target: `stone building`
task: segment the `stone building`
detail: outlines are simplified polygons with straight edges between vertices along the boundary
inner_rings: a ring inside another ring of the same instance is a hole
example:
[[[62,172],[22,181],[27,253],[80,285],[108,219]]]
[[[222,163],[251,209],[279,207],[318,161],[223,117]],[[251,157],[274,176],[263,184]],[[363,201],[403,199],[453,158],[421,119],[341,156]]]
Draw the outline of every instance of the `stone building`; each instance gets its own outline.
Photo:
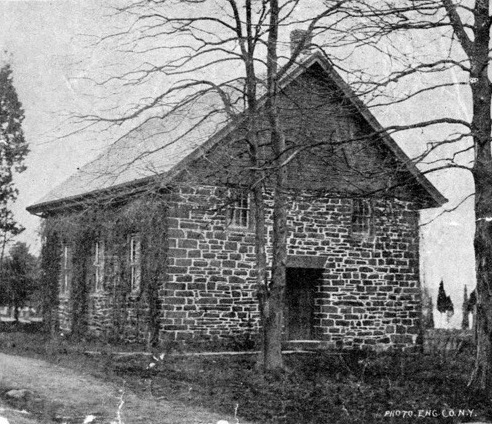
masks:
[[[112,145],[108,150],[28,210],[45,218],[45,282],[57,304],[57,313],[49,319],[57,320],[62,330],[86,333],[105,338],[179,340],[191,341],[236,338],[258,331],[258,308],[255,284],[254,207],[250,193],[252,182],[242,113],[232,120],[216,107],[218,101],[210,94],[166,118],[150,120]],[[315,341],[325,347],[409,347],[416,343],[421,317],[421,293],[419,279],[419,210],[440,206],[446,201],[389,136],[320,52],[309,55],[282,80],[281,121],[287,140],[288,206],[288,254],[285,299],[285,340]],[[265,167],[265,187],[268,240],[271,234],[272,204],[268,166],[273,154],[266,138],[264,117],[259,116],[258,125]]]

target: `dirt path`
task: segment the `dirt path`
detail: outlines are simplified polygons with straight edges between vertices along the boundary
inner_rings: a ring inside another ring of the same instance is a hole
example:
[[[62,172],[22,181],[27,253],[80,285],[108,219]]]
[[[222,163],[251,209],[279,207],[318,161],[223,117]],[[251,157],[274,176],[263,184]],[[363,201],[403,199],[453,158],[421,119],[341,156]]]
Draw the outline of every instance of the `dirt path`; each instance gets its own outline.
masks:
[[[0,388],[27,389],[43,400],[46,408],[51,409],[44,415],[59,416],[58,422],[77,423],[82,423],[87,415],[91,414],[98,417],[93,423],[135,424],[140,423],[153,424],[215,424],[220,420],[226,420],[231,424],[239,423],[234,417],[215,414],[203,409],[193,408],[177,403],[158,401],[147,395],[137,395],[124,388],[103,381],[89,375],[85,375],[44,361],[0,353]],[[19,413],[13,418],[6,409],[2,410],[5,406],[0,403],[0,415],[8,418],[11,424],[23,424],[29,422],[26,417]],[[239,424],[248,424],[242,420]]]

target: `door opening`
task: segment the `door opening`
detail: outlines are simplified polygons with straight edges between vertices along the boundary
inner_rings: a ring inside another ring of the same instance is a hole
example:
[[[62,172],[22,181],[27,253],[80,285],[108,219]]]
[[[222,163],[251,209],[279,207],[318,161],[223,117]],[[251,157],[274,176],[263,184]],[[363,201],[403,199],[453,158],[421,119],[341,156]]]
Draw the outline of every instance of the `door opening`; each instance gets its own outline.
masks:
[[[315,337],[314,330],[315,310],[316,306],[315,301],[322,276],[323,269],[303,268],[287,268],[286,277],[286,290],[285,294],[286,304],[286,316],[285,325],[287,340],[313,340]]]

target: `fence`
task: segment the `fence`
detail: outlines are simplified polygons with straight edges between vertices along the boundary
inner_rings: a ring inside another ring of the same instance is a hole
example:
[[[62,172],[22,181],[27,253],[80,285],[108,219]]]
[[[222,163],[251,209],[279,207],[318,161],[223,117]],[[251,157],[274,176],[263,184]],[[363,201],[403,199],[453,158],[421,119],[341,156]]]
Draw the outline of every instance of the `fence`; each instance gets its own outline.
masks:
[[[426,331],[424,337],[424,353],[450,352],[457,351],[473,345],[474,343],[474,339],[473,330],[443,329],[431,329]]]

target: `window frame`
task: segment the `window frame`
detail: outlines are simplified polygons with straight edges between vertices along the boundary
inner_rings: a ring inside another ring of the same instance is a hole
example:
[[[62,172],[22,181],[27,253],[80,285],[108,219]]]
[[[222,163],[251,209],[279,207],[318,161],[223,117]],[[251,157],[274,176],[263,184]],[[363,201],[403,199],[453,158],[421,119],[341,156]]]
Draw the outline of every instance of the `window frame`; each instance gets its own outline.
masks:
[[[128,242],[128,262],[130,285],[130,293],[133,294],[137,293],[140,289],[141,283],[141,238],[138,233],[134,233],[129,235]]]
[[[364,237],[372,236],[374,232],[373,211],[373,205],[371,199],[363,198],[352,198],[351,223],[351,234],[355,236]]]
[[[64,242],[62,245],[61,266],[61,274],[60,295],[64,296],[68,296],[70,292],[71,288],[72,264],[72,246],[68,243]]]
[[[240,191],[234,192],[236,193],[229,192],[228,199],[228,203],[226,207],[226,227],[236,229],[246,230],[251,228],[252,216],[251,201],[251,197],[249,193]]]
[[[104,275],[105,253],[105,245],[104,241],[98,238],[94,241],[93,245],[92,254],[92,262],[94,281],[93,291],[96,293],[104,290]]]

